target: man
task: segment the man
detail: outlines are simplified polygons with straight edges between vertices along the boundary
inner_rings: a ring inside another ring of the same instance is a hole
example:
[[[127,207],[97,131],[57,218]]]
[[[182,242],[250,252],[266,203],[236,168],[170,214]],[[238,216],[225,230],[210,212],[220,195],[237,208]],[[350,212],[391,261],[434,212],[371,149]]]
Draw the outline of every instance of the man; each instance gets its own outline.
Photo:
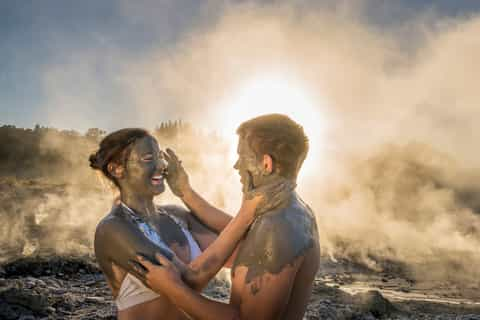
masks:
[[[153,290],[163,293],[179,308],[195,319],[290,319],[302,319],[311,293],[312,286],[319,264],[319,246],[317,229],[314,214],[292,189],[291,195],[284,201],[258,216],[234,253],[232,271],[232,287],[230,303],[225,304],[207,299],[184,284],[179,273],[170,261],[161,256],[156,256],[162,266],[155,265],[139,256],[140,261],[148,271],[145,275],[146,282]],[[270,184],[275,180],[286,179],[295,184],[299,171],[308,151],[308,141],[302,127],[286,116],[278,114],[271,114],[258,117],[245,122],[236,130],[239,136],[238,153],[239,158],[234,167],[239,172],[244,192]],[[171,176],[169,182],[173,191],[177,194],[200,220],[216,231],[221,231],[232,218],[220,211],[206,210],[209,205],[194,192],[189,185],[188,178],[175,155],[171,152],[169,160]]]

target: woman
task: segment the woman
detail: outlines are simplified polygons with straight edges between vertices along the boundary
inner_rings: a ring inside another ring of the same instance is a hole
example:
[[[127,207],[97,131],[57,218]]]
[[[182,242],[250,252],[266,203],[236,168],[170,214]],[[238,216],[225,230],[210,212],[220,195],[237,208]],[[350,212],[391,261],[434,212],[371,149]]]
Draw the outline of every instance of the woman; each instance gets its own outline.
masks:
[[[122,129],[108,135],[102,140],[98,151],[90,156],[90,167],[99,170],[116,185],[120,192],[120,202],[99,224],[96,229],[94,246],[96,257],[111,289],[117,306],[119,319],[161,319],[187,319],[187,317],[162,295],[151,291],[143,282],[142,275],[131,262],[139,254],[154,262],[157,252],[166,257],[181,271],[184,281],[194,289],[201,290],[225,263],[253,219],[257,208],[261,210],[266,198],[285,188],[283,184],[272,185],[260,190],[252,190],[244,199],[238,214],[233,218],[210,205],[197,194],[196,199],[199,208],[205,216],[214,211],[218,224],[227,225],[214,243],[215,235],[186,210],[176,206],[156,207],[153,202],[154,196],[161,194],[165,189],[164,181],[167,176],[167,163],[154,137],[142,129]],[[182,180],[172,174],[171,185],[175,187]]]

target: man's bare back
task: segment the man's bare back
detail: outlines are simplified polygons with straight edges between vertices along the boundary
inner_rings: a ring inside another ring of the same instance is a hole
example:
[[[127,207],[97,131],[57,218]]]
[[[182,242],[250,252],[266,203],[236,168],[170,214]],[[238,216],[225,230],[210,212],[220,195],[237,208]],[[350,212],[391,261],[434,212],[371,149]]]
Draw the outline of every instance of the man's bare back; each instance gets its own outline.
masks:
[[[319,265],[319,247],[317,227],[314,214],[306,204],[295,194],[287,207],[271,211],[257,218],[240,246],[232,271],[232,284],[231,303],[239,308],[242,319],[301,319],[311,293],[312,284]]]

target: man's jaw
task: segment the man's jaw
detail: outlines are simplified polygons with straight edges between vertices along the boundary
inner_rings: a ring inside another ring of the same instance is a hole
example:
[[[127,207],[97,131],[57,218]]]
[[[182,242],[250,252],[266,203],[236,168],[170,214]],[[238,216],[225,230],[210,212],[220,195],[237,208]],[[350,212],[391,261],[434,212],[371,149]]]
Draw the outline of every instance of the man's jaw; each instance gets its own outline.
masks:
[[[243,174],[240,174],[240,181],[242,185],[242,190],[244,193],[254,189],[253,177],[251,173],[247,171]]]

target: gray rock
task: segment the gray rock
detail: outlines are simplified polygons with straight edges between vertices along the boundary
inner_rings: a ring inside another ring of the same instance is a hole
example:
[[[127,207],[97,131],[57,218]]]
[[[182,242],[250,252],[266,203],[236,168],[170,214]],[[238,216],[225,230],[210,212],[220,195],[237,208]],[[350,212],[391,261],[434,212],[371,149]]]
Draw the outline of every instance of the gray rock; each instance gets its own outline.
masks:
[[[103,303],[105,302],[105,298],[101,297],[89,296],[91,297],[86,297],[85,300],[86,302]]]
[[[390,302],[390,301],[383,297],[379,291],[375,290],[373,290],[363,293],[358,293],[353,297],[355,302],[359,305],[362,312],[367,313],[371,313],[374,317],[379,318],[385,317],[390,315],[397,310]]]
[[[0,300],[12,305],[17,305],[25,308],[30,310],[35,313],[43,315],[47,313],[46,309],[48,306],[48,302],[47,298],[41,295],[33,293],[30,290],[22,289],[11,288],[0,293]]]

